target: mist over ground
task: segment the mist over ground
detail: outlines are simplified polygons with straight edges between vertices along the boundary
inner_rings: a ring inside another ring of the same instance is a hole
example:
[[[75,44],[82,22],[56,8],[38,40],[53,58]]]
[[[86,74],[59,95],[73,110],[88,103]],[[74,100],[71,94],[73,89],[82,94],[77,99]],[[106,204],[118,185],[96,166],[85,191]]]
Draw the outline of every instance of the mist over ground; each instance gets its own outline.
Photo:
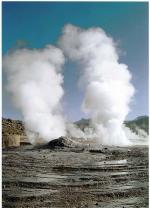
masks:
[[[124,146],[129,145],[136,144],[136,141],[147,140],[148,136],[144,130],[137,130],[138,134],[136,134],[123,124],[129,112],[135,89],[132,83],[132,76],[127,65],[119,62],[119,56],[117,46],[112,37],[109,37],[102,28],[90,28],[86,30],[70,24],[64,26],[62,33],[58,41],[58,47],[49,45],[42,49],[30,49],[24,48],[11,51],[3,57],[3,68],[7,74],[7,79],[8,83],[7,88],[11,94],[14,104],[22,113],[26,131],[31,143],[35,144],[39,142],[48,142],[61,136],[70,136],[85,139],[96,139],[99,144]],[[91,118],[90,126],[82,130],[73,124],[69,123],[63,112],[62,98],[64,94],[64,90],[62,86],[63,82],[63,67],[66,58],[78,64],[77,70],[79,70],[80,77],[79,82],[79,87],[84,91],[84,95],[81,110]]]

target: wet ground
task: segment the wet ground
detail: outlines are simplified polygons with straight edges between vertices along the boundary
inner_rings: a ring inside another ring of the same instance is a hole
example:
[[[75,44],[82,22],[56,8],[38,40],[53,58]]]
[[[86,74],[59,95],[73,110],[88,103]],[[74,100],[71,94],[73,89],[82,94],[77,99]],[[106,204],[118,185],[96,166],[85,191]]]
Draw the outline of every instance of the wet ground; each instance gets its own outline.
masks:
[[[55,208],[96,208],[100,207],[111,208],[141,208],[148,207],[148,149],[146,146],[140,147],[130,147],[126,148],[112,147],[101,147],[97,149],[92,149],[68,148],[51,150],[49,149],[34,148],[31,146],[23,146],[18,148],[3,150],[3,207],[24,208],[36,208],[40,207],[44,208],[48,207]]]

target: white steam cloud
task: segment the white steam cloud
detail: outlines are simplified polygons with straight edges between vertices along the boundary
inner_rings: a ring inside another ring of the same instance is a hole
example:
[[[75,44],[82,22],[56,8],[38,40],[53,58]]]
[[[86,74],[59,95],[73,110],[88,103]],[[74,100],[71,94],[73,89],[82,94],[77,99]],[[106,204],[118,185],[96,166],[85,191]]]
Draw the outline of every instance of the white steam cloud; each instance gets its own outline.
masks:
[[[119,59],[115,45],[114,41],[109,37],[106,34],[101,28],[93,28],[85,30],[75,26],[69,24],[64,27],[62,36],[59,41],[59,45],[67,56],[74,61],[78,61],[80,64],[80,70],[81,76],[80,83],[85,91],[85,96],[82,105],[82,110],[86,113],[90,115],[92,121],[92,125],[95,130],[98,139],[100,143],[110,145],[126,145],[130,144],[130,142],[123,127],[123,123],[126,117],[129,112],[129,106],[131,99],[134,94],[134,88],[130,81],[131,81],[131,75],[128,69],[127,65],[119,63],[118,59]]]
[[[134,93],[134,88],[131,82],[131,75],[126,64],[119,63],[119,58],[114,41],[100,28],[93,28],[85,30],[72,25],[66,25],[63,30],[63,33],[59,41],[60,49],[50,45],[42,49],[19,49],[12,51],[3,57],[3,67],[7,73],[8,85],[7,87],[12,96],[15,106],[21,110],[26,128],[26,131],[31,143],[36,143],[41,140],[47,142],[58,137],[67,135],[69,137],[88,139],[97,139],[101,144],[112,145],[127,145],[138,142],[140,145],[141,137],[136,135],[123,125],[125,119],[130,110],[129,106],[132,100]],[[91,122],[89,127],[87,126],[83,131],[73,124],[66,122],[62,110],[62,99],[64,91],[62,86],[63,82],[62,67],[65,60],[63,53],[70,59],[78,63],[77,67],[79,68],[80,78],[79,83],[85,92],[85,94],[82,105],[82,110],[90,116]],[[140,132],[144,141],[146,137],[145,133]]]
[[[62,86],[63,82],[62,70],[62,66],[64,63],[64,57],[62,51],[59,49],[50,45],[49,45],[43,49],[19,49],[7,54],[3,58],[3,68],[6,70],[8,82],[8,86],[7,87],[12,96],[15,106],[21,110],[25,124],[27,134],[29,138],[32,143],[36,143],[41,139],[47,141],[57,138],[61,136],[65,135],[65,121],[62,112],[61,100],[64,93]]]

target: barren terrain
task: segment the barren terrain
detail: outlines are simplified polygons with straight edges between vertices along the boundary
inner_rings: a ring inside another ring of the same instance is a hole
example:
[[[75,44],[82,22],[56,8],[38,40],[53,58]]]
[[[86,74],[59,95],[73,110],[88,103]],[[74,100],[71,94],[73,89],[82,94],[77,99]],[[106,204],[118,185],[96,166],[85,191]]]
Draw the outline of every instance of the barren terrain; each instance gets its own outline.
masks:
[[[83,207],[90,208],[96,208],[100,207],[111,208],[130,208],[137,207],[141,208],[148,207],[148,149],[146,146],[140,147],[126,147],[122,148],[118,147],[112,147],[100,146],[96,148],[81,148],[77,147],[71,148],[66,148],[68,147],[51,149],[47,147],[34,147],[31,145],[27,145],[16,148],[6,149],[3,150],[3,207],[24,208],[52,207],[53,208],[79,208]]]

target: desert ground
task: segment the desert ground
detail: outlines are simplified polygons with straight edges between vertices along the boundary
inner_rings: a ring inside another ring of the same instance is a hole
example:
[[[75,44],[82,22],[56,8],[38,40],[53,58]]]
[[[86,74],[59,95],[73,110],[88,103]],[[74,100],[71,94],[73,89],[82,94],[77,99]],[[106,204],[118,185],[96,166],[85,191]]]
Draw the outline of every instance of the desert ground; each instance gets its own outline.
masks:
[[[40,207],[44,208],[48,207],[55,208],[104,208],[143,208],[148,207],[148,146],[117,147],[99,146],[95,147],[85,146],[63,147],[57,146],[41,146],[35,147],[31,145],[24,145],[14,148],[7,148],[3,149],[2,161],[3,169],[2,176],[3,174],[3,208],[36,208]]]

